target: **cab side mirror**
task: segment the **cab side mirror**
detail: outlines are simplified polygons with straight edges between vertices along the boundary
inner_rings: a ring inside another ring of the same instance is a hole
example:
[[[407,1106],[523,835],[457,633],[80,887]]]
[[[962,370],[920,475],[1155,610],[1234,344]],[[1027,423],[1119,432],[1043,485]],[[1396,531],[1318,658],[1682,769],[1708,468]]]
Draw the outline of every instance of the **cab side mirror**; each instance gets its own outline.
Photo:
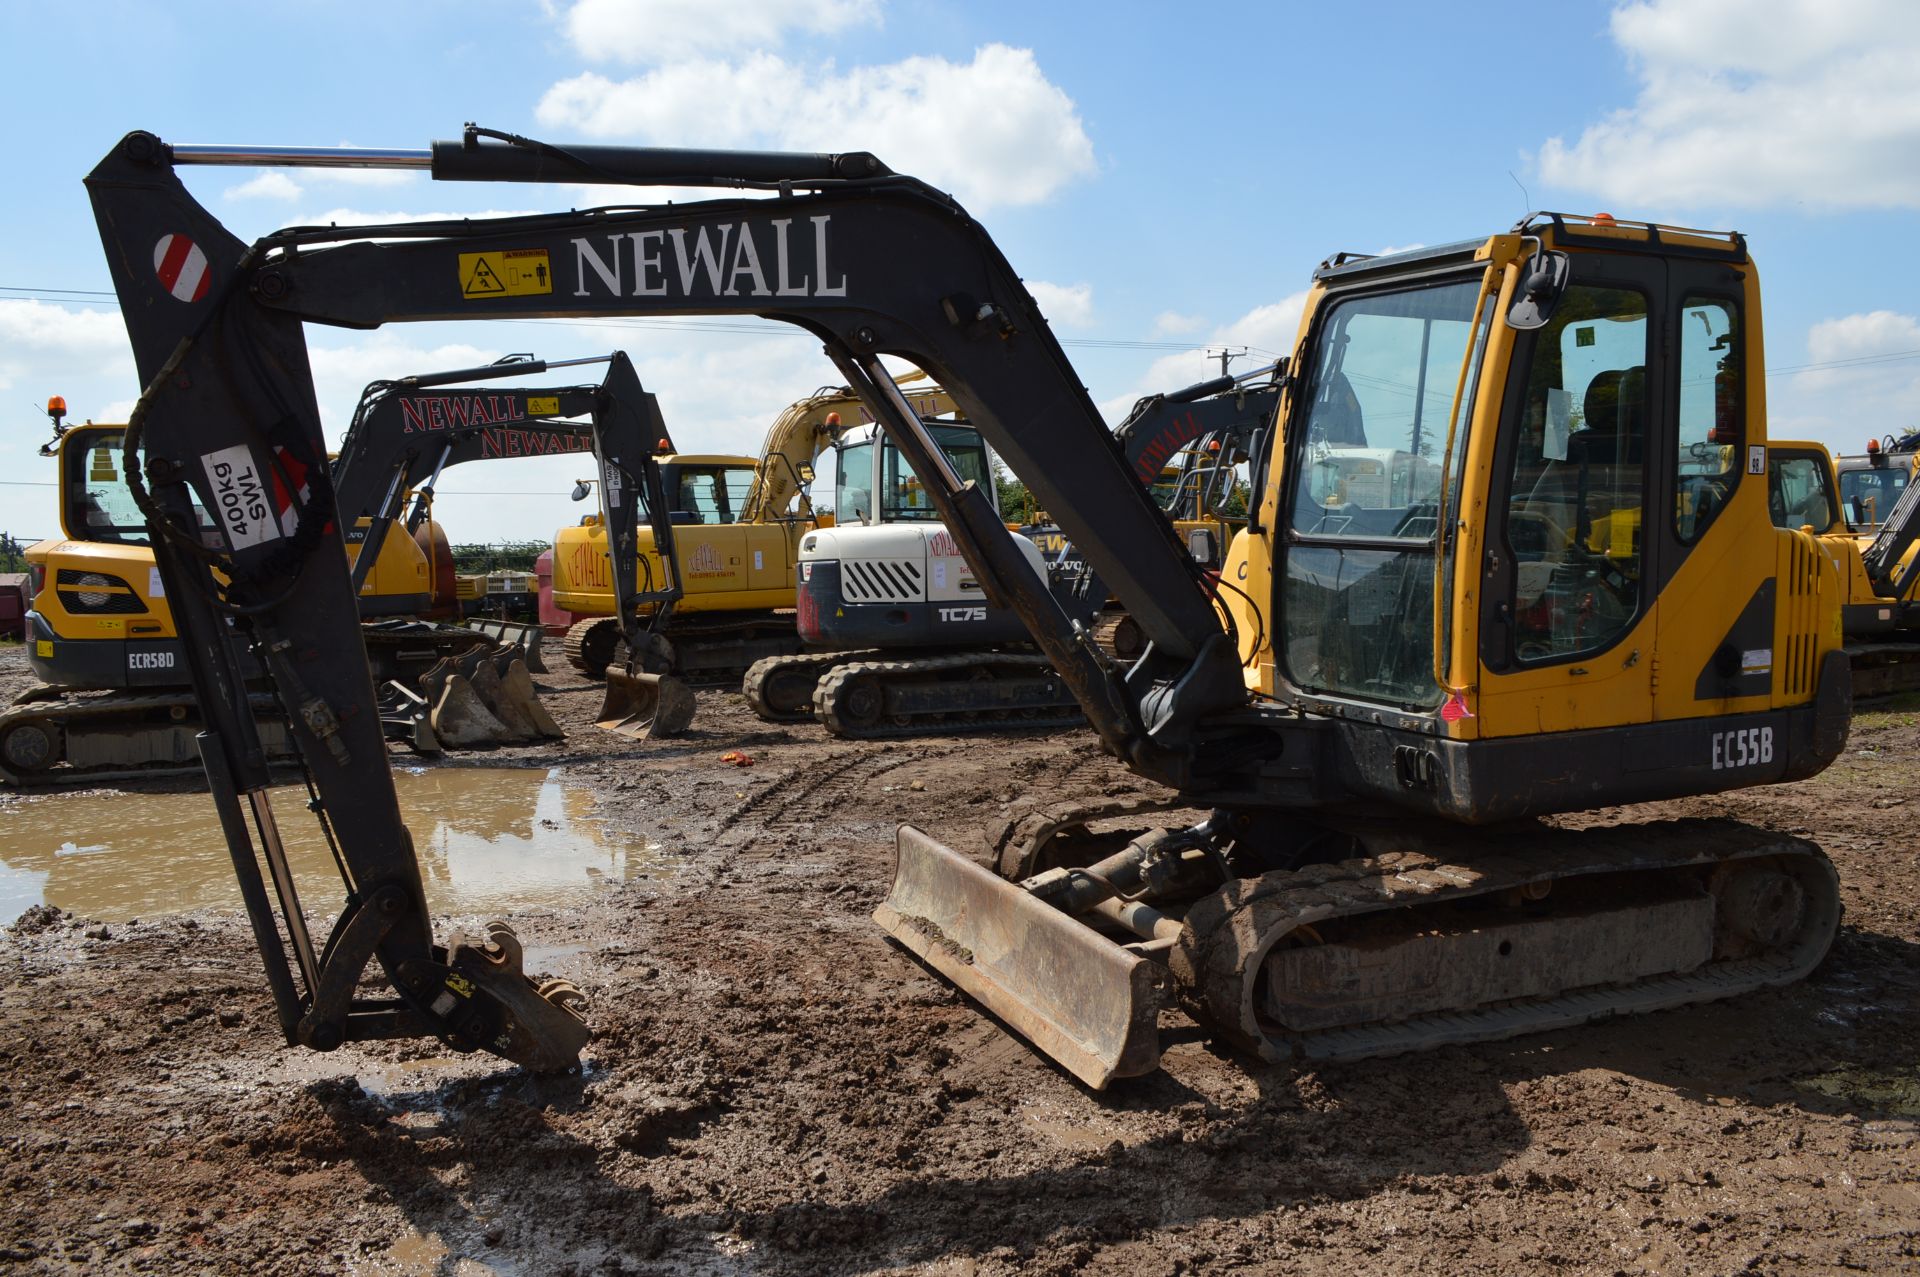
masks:
[[[1551,318],[1566,290],[1570,276],[1570,258],[1566,253],[1541,249],[1531,258],[1519,285],[1518,294],[1505,316],[1508,326],[1517,330],[1532,330],[1544,326]]]
[[[1219,561],[1218,541],[1212,528],[1194,528],[1187,533],[1187,546],[1189,555],[1195,562],[1208,567],[1216,566]]]

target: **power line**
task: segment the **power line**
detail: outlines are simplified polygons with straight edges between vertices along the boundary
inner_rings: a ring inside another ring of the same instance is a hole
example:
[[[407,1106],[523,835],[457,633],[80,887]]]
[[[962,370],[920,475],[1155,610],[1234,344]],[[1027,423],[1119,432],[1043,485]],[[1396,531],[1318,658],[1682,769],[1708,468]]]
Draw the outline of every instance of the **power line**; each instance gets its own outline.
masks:
[[[48,295],[82,296],[95,297],[116,298],[117,294],[110,291],[61,289],[55,288],[33,288],[14,286],[0,286],[0,292]]]
[[[531,326],[616,330],[710,331],[753,336],[803,337],[810,334],[789,324],[753,325],[713,320],[671,317],[610,317],[593,320],[543,319],[511,320],[501,322]],[[1088,348],[1181,351],[1203,351],[1206,344],[1124,339],[1060,338],[1062,345]],[[0,292],[59,296],[116,298],[115,292],[0,286]],[[41,299],[30,296],[22,299]]]
[[[677,317],[607,317],[597,320],[539,319],[501,321],[514,324],[589,329],[640,329],[709,331],[748,335],[807,336],[806,331],[784,323],[773,327]],[[1920,349],[1887,352],[1800,364],[1769,367],[1765,375],[1770,377],[1814,371],[1863,367],[1920,360]],[[1203,352],[1208,346],[1220,343],[1188,343],[1138,339],[1100,338],[1059,338],[1060,345],[1094,349],[1182,351]],[[29,301],[56,296],[118,298],[113,291],[7,286],[0,286],[0,293],[20,293]],[[1249,351],[1278,359],[1287,353],[1249,346]]]

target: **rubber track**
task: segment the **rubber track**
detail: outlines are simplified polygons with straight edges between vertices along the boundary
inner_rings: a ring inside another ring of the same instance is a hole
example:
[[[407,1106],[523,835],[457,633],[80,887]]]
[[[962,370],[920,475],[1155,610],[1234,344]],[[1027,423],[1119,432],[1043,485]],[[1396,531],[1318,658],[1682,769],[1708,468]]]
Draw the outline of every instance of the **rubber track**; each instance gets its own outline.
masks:
[[[1890,638],[1876,641],[1862,641],[1845,644],[1851,667],[1852,693],[1856,702],[1920,690],[1920,642],[1906,642]]]
[[[142,716],[155,711],[182,707],[196,711],[196,697],[189,693],[138,695],[113,693],[70,702],[38,701],[0,713],[0,731],[13,719],[50,718],[58,724],[64,736],[67,726],[76,721]],[[0,762],[0,779],[16,786],[61,785],[77,782],[202,774],[203,767],[198,763],[135,768],[108,763],[85,769],[63,764],[44,770],[19,773]],[[278,702],[270,693],[252,693],[248,699],[256,717],[285,721]],[[188,718],[165,728],[169,731],[198,724],[199,714],[192,711]],[[272,756],[270,762],[294,757],[289,754]]]
[[[745,619],[702,621],[690,618],[684,620],[676,613],[662,634],[675,647],[675,673],[690,682],[704,685],[745,675],[752,664],[766,656],[752,656],[735,664],[703,665],[698,659],[705,649],[722,649],[728,645],[774,644],[787,649],[798,648],[799,642],[792,613],[753,615]],[[612,617],[597,617],[575,622],[562,645],[570,665],[590,678],[604,678],[606,665],[595,670],[585,655],[586,633],[598,626],[616,624]],[[610,656],[618,657],[617,639]]]
[[[563,651],[566,659],[573,668],[591,678],[603,678],[620,642],[617,622],[612,617],[599,617],[575,622],[570,626],[563,640]],[[589,643],[597,643],[592,634],[607,627],[613,628],[614,637],[606,646],[605,660],[590,659],[587,654]]]
[[[1084,801],[1029,806],[1012,814],[997,827],[990,827],[983,839],[987,863],[1002,877],[1018,883],[1053,865],[1042,861],[1046,850],[1059,832],[1098,820],[1182,810],[1194,811],[1196,820],[1208,810],[1177,794],[1157,795],[1145,794]]]
[[[858,661],[837,666],[821,679],[814,696],[815,713],[830,734],[850,739],[878,739],[957,734],[1007,729],[1047,729],[1082,725],[1085,720],[1076,702],[1068,701],[1070,712],[1062,713],[1058,704],[1034,708],[1055,711],[1027,717],[1023,711],[977,711],[980,716],[967,718],[946,716],[976,711],[938,711],[925,722],[893,723],[890,718],[870,725],[855,724],[844,717],[841,701],[850,682],[864,676],[919,678],[927,674],[964,673],[986,665],[1010,667],[1024,673],[1051,669],[1044,655],[1019,653],[973,654],[896,661]],[[1063,685],[1061,696],[1071,697]]]
[[[765,721],[783,723],[810,722],[816,717],[809,698],[809,708],[791,713],[777,712],[766,702],[765,686],[776,676],[812,667],[817,676],[841,663],[870,659],[879,653],[875,650],[826,653],[801,653],[764,657],[750,666],[742,682],[742,692],[751,711]]]
[[[1183,995],[1196,1014],[1269,1060],[1341,1061],[1489,1040],[1722,998],[1802,979],[1824,956],[1839,925],[1838,879],[1823,852],[1810,842],[1726,821],[1689,820],[1578,831],[1552,831],[1545,848],[1540,833],[1487,841],[1491,853],[1465,865],[1410,851],[1240,880],[1194,904],[1171,959]],[[1494,893],[1538,882],[1597,874],[1646,874],[1766,856],[1789,857],[1809,866],[1827,894],[1809,890],[1804,936],[1783,955],[1708,963],[1691,973],[1658,977],[1628,986],[1586,989],[1531,1002],[1307,1033],[1269,1032],[1246,1015],[1270,939],[1301,925]],[[1222,990],[1236,991],[1235,1006],[1220,1006]]]

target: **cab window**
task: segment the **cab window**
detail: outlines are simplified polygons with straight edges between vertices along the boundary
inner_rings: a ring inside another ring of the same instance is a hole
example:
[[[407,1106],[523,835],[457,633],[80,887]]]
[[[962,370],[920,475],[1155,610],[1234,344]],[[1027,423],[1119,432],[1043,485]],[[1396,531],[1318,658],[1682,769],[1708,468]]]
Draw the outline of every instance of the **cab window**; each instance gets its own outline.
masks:
[[[1741,377],[1737,305],[1725,300],[1690,295],[1682,305],[1680,329],[1680,375],[1675,497],[1675,533],[1682,544],[1692,545],[1726,505],[1741,473],[1738,456]]]
[[[148,545],[148,534],[145,518],[136,505],[121,471],[124,435],[115,433],[97,435],[83,447],[63,449],[62,458],[66,531],[75,539],[92,542]]]
[[[843,526],[863,523],[872,512],[872,466],[873,442],[844,445],[836,449],[835,506],[836,523]]]
[[[680,470],[675,511],[691,514],[694,522],[701,524],[729,524],[738,520],[754,481],[754,470],[749,467],[713,467],[685,467]]]
[[[1317,327],[1307,399],[1292,410],[1304,422],[1288,452],[1290,534],[1275,615],[1281,617],[1287,677],[1304,690],[1415,707],[1437,706],[1442,694],[1432,674],[1438,497],[1449,419],[1464,360],[1477,365],[1486,325],[1473,331],[1480,280],[1478,275],[1339,300]],[[1462,400],[1461,426],[1454,431],[1456,453],[1466,446],[1465,420],[1476,387],[1470,378]],[[1220,495],[1231,504],[1238,480]]]
[[[890,439],[883,447],[881,516],[885,522],[937,520],[938,515],[922,481]],[[973,482],[984,491],[994,491],[984,445],[978,433],[970,426],[943,425],[926,422],[927,430],[961,480]]]
[[[1810,526],[1817,532],[1826,532],[1835,522],[1833,502],[1828,487],[1827,468],[1818,457],[1782,455],[1770,458],[1768,496],[1771,521],[1776,528],[1795,529]]]
[[[1857,528],[1875,527],[1885,520],[1907,483],[1910,476],[1905,468],[1890,464],[1882,467],[1846,470],[1840,474],[1840,498],[1847,522]]]
[[[1634,289],[1574,285],[1536,337],[1508,481],[1504,534],[1516,574],[1512,606],[1513,657],[1523,663],[1566,659],[1605,648],[1627,630],[1640,612],[1649,397],[1647,370],[1649,335],[1647,297]]]

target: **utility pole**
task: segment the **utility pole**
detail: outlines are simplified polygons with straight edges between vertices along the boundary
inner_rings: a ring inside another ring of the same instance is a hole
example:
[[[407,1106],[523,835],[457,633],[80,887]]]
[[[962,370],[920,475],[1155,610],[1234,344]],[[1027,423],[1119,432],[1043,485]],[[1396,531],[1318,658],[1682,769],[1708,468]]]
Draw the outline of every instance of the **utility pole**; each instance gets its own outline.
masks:
[[[1232,359],[1242,357],[1249,353],[1247,347],[1228,347],[1224,346],[1219,348],[1207,348],[1206,357],[1210,359],[1217,357],[1220,361],[1222,376],[1229,375],[1229,364]]]

